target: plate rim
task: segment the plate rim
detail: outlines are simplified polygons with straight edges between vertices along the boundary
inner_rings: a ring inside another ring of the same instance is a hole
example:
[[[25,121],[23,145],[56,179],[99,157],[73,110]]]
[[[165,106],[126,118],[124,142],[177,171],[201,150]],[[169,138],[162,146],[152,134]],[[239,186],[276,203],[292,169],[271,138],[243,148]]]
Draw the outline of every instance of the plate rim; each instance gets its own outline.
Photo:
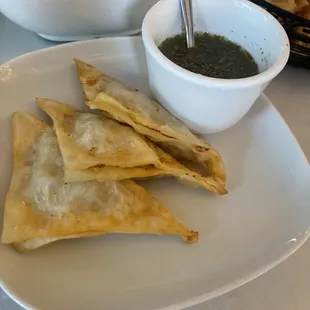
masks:
[[[138,35],[140,36],[125,36],[105,37],[92,39],[77,41],[66,43],[61,43],[57,45],[46,47],[36,50],[25,53],[13,58],[8,60],[3,63],[0,64],[0,71],[6,67],[10,66],[14,64],[14,65],[20,61],[23,61],[24,58],[36,56],[34,55],[39,54],[43,54],[48,53],[55,50],[62,49],[66,49],[74,46],[85,45],[90,45],[94,43],[101,44],[106,44],[102,42],[115,41],[117,42],[122,41],[136,41],[141,43],[142,41],[142,36]]]
[[[308,229],[304,236],[298,240],[293,247],[288,248],[286,252],[271,262],[241,278],[213,291],[206,293],[178,303],[155,309],[153,310],[173,310],[186,308],[203,303],[232,291],[248,283],[274,268],[283,262],[289,257],[301,248],[310,237],[310,232]],[[139,42],[140,45],[142,41],[142,37],[138,36],[129,37],[123,36],[118,37],[108,37],[67,43],[41,49],[23,54],[7,61],[0,65],[0,70],[12,65],[17,65],[29,57],[32,57],[39,54],[44,54],[54,50],[70,48],[76,46],[91,45],[94,43],[102,45],[107,44],[116,44],[120,41],[126,41]],[[285,120],[266,95],[263,93],[260,97],[287,129],[291,139],[299,150],[301,157],[300,158],[309,169],[309,162],[304,152],[292,131]],[[33,310],[43,310],[38,308],[25,301],[23,298],[19,298],[12,288],[3,283],[0,274],[0,286],[5,293],[15,302],[20,306],[26,309]]]

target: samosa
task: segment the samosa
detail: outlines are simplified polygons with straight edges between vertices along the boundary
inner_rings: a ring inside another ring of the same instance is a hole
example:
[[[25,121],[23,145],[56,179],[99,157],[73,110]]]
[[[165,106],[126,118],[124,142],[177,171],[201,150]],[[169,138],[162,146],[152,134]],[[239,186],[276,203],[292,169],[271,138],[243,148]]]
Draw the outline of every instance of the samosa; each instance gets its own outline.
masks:
[[[75,62],[81,85],[85,96],[86,104],[92,109],[98,109],[109,115],[120,122],[126,123],[134,128],[136,132],[146,136],[157,144],[164,150],[176,158],[186,159],[202,165],[215,180],[225,186],[226,180],[226,173],[224,164],[218,152],[210,145],[190,132],[190,130],[179,120],[172,115],[157,102],[135,89],[130,88],[115,78],[108,75],[88,64],[79,60],[75,59]]]
[[[68,183],[64,183],[63,160],[58,145],[57,138],[52,128],[25,112],[16,112],[13,116],[13,169],[10,187],[6,198],[2,237],[2,243],[13,244],[20,251],[29,250],[56,240],[109,233],[140,234],[160,234],[179,235],[188,243],[197,241],[198,234],[190,230],[175,220],[165,208],[142,187],[131,180],[99,182],[95,181]]]
[[[67,182],[93,180],[105,181],[108,180],[118,180],[134,178],[146,178],[164,176],[175,176],[179,181],[195,186],[200,186],[208,190],[221,194],[226,194],[226,189],[212,177],[203,177],[199,173],[192,171],[179,163],[173,157],[166,153],[148,139],[135,132],[132,128],[119,123],[102,115],[98,115],[90,113],[82,112],[72,106],[49,99],[37,98],[37,102],[40,108],[44,111],[53,119],[54,127],[58,140],[60,149],[64,160],[65,180]]]

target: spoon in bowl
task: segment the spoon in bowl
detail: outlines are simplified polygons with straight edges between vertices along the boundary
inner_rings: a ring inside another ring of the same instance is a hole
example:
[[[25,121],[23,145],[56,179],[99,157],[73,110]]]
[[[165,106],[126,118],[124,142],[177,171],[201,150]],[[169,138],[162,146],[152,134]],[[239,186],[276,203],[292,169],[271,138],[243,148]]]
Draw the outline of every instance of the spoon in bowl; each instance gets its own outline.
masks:
[[[186,40],[188,49],[189,48],[191,48],[195,46],[194,29],[193,19],[192,6],[192,0],[179,0],[180,2],[181,13],[182,15],[185,28]]]

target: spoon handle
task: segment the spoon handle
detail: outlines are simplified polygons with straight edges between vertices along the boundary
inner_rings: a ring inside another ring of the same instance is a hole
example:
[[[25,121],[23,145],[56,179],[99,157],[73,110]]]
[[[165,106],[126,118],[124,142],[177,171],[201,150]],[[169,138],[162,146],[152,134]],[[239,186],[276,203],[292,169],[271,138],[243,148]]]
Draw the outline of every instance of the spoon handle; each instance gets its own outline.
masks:
[[[180,0],[181,11],[185,27],[187,46],[189,48],[190,48],[195,46],[194,29],[193,21],[192,4],[192,0]]]

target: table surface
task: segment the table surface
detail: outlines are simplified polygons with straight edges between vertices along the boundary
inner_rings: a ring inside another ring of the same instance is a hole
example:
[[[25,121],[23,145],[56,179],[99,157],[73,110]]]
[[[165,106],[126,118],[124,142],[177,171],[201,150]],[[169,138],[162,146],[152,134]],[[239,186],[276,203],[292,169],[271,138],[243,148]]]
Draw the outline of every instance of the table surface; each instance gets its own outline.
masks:
[[[310,309],[310,294],[309,290],[310,268],[310,240],[302,248],[280,265],[257,279],[231,292],[212,300],[190,308],[188,310],[305,310]],[[310,77],[310,71],[290,67],[286,67],[282,73],[270,84],[266,91],[267,96],[268,96],[284,118],[299,142],[309,161],[310,158],[310,89],[309,85]],[[43,40],[36,35],[19,27],[3,17],[0,12],[0,64],[19,55],[32,51],[55,45],[55,43]],[[18,310],[22,309],[0,289],[0,310]]]

